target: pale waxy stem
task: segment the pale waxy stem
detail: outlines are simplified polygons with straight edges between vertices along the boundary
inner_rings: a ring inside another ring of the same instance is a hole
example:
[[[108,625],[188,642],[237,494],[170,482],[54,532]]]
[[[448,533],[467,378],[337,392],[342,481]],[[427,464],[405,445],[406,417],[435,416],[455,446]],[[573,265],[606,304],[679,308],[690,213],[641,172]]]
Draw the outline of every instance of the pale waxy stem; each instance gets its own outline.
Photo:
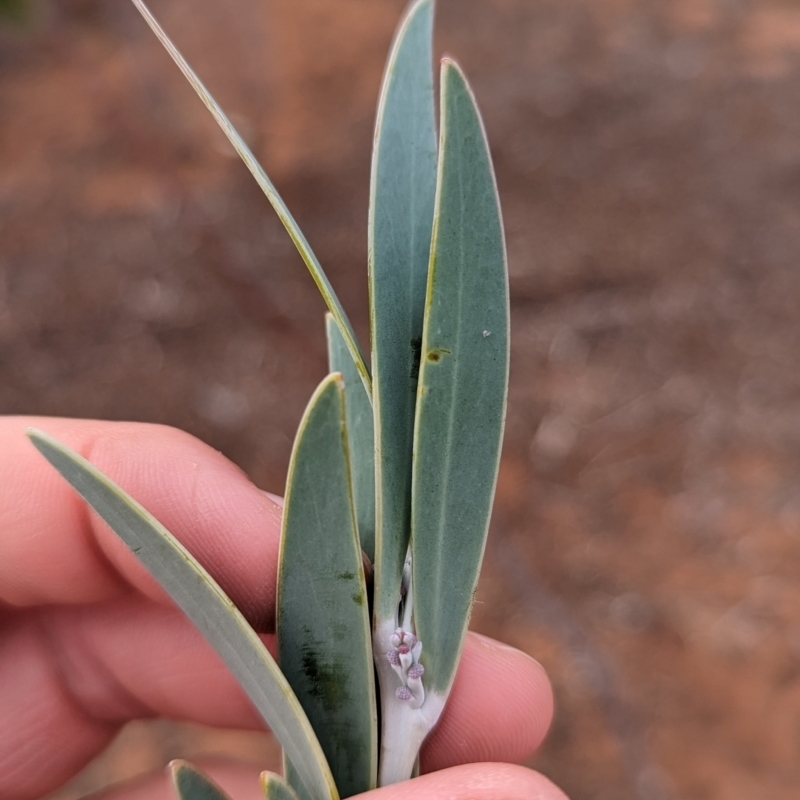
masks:
[[[405,631],[399,648],[394,645],[400,638],[395,620],[387,620],[378,624],[373,635],[373,646],[380,687],[382,729],[380,762],[378,784],[382,786],[400,782],[411,778],[421,744],[438,721],[447,698],[434,692],[425,692],[422,686],[424,667],[413,659],[421,654],[422,644],[413,636],[414,644],[404,653],[400,654],[400,647],[408,647],[404,640],[409,634]],[[403,661],[407,662],[409,667],[403,668]]]
[[[373,637],[373,649],[380,687],[382,722],[381,751],[378,784],[382,786],[407,780],[413,774],[420,747],[428,734],[438,721],[446,700],[446,695],[426,693],[423,685],[424,667],[420,662],[423,645],[412,629],[413,591],[410,555],[406,560],[401,587],[401,596],[395,619],[382,621],[376,626]]]

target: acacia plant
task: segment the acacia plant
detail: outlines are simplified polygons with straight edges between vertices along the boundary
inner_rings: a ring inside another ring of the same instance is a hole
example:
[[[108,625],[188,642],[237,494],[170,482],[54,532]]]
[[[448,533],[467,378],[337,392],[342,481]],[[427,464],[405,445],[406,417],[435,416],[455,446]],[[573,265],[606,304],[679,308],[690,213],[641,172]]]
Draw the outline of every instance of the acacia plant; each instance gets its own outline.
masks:
[[[300,423],[289,465],[279,558],[276,664],[250,625],[207,572],[155,518],[85,460],[42,432],[30,431],[32,442],[134,552],[221,655],[284,748],[284,777],[263,773],[266,797],[299,800],[334,800],[411,777],[422,742],[438,720],[450,692],[461,653],[484,548],[499,463],[508,381],[508,284],[501,216],[488,147],[474,98],[460,69],[451,59],[441,61],[439,129],[436,133],[432,46],[433,0],[415,0],[399,27],[384,76],[375,130],[369,211],[368,269],[371,336],[371,370],[345,313],[304,235],[250,150],[141,0],[132,0],[212,114],[258,182],[295,243],[330,311],[326,318],[330,372],[314,393]],[[225,796],[189,764],[172,765],[177,793],[184,800]],[[373,586],[365,579],[364,553],[373,565]]]

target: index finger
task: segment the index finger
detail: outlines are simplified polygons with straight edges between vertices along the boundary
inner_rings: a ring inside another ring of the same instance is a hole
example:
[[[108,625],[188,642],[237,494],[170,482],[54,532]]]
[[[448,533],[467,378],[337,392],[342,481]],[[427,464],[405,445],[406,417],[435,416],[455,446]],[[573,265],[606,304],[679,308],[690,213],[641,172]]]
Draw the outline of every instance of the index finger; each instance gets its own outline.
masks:
[[[180,430],[159,425],[19,416],[0,418],[0,602],[19,607],[53,604],[84,604],[110,599],[133,590],[167,603],[166,596],[124,545],[31,445],[24,433],[29,426],[43,429],[83,455],[151,512],[198,558],[257,629],[268,630],[273,626],[276,571],[281,509],[219,452]]]
[[[0,419],[0,602],[34,610],[20,614],[18,627],[8,626],[6,648],[0,655],[0,706],[10,710],[0,725],[0,796],[11,785],[19,797],[37,797],[71,774],[107,741],[119,724],[132,717],[160,714],[227,726],[257,726],[255,715],[226,671],[126,548],[28,442],[23,432],[31,425],[45,430],[83,454],[151,511],[199,558],[255,626],[263,630],[272,626],[281,508],[248,481],[246,476],[218,453],[187,434],[168,428],[145,424],[8,417]],[[522,653],[469,637],[449,705],[422,755],[424,771],[476,760],[522,760],[541,742],[552,713],[552,693],[542,669]],[[19,770],[29,753],[48,756],[48,771]],[[165,603],[159,607],[134,596],[138,591]],[[27,635],[27,649],[12,635],[15,629]],[[50,624],[25,625],[44,616]],[[53,749],[54,730],[62,744]]]

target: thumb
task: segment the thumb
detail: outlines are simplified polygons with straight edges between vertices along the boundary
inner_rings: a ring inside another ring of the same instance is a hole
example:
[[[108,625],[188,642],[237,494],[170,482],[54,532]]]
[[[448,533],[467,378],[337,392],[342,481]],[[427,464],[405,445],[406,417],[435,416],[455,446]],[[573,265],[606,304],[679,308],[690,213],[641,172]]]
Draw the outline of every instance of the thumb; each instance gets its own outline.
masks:
[[[417,800],[568,800],[565,794],[546,778],[538,773],[520,766],[502,763],[481,763],[457,766],[424,775],[411,781],[384,787],[358,796],[352,800],[407,800],[411,796]]]
[[[458,766],[425,775],[410,781],[385,787],[356,796],[353,800],[407,800],[412,797],[416,800],[568,800],[565,794],[541,774],[520,766],[500,763],[485,763]],[[200,762],[199,767],[235,800],[264,800],[260,790],[259,769],[251,766],[205,763]],[[103,796],[103,800],[175,800],[175,795],[165,775],[159,775],[127,788],[121,788]]]

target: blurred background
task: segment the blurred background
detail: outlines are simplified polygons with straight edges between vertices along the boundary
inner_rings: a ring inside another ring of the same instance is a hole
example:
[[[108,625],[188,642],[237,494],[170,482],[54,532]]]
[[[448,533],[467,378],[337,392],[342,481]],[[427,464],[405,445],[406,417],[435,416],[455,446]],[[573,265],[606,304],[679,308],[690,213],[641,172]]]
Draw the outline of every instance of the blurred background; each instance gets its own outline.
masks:
[[[438,0],[437,48],[457,55],[474,84],[492,143],[507,226],[511,276],[513,346],[509,417],[494,520],[472,627],[521,647],[544,663],[556,687],[557,714],[549,739],[531,762],[578,800],[725,800],[797,798],[800,787],[800,105],[800,5],[789,0]],[[0,26],[0,411],[154,421],[182,427],[220,449],[265,489],[282,492],[291,443],[303,406],[325,370],[323,304],[292,245],[257,187],[130,4],[116,0],[0,0],[7,15],[27,18]],[[405,0],[191,0],[158,0],[153,9],[260,156],[325,265],[363,341],[367,342],[366,229],[371,133],[383,61]],[[52,799],[75,800],[105,784],[159,766],[176,755],[231,754],[262,763],[276,754],[269,737],[157,722],[132,724],[107,756]]]

